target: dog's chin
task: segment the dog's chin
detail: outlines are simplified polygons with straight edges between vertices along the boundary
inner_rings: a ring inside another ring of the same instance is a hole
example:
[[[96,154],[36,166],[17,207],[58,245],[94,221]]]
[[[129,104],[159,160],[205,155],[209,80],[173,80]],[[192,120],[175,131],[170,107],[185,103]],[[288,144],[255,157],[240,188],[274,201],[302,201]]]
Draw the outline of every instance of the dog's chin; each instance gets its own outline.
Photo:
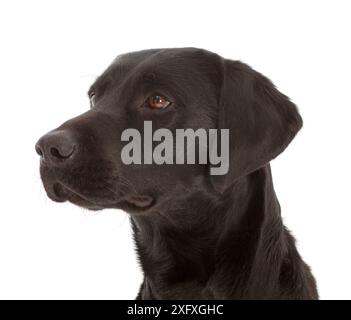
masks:
[[[121,199],[103,199],[99,200],[95,198],[93,199],[76,190],[61,183],[56,182],[48,186],[48,185],[44,183],[45,189],[49,198],[56,202],[65,202],[67,201],[73,204],[86,209],[95,211],[110,208],[120,209],[128,213],[133,214],[140,214],[148,211],[153,206],[155,202],[153,198],[149,196],[139,195],[126,195],[119,198]]]

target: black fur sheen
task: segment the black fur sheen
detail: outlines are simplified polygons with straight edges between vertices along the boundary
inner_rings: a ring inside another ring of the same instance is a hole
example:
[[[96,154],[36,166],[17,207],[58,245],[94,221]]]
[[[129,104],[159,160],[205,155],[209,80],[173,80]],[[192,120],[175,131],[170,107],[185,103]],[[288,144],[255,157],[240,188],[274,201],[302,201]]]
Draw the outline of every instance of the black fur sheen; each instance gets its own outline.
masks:
[[[285,149],[302,126],[302,120],[295,105],[265,77],[242,62],[225,59],[205,50],[193,48],[172,49],[155,49],[129,53],[119,56],[91,87],[88,94],[95,94],[96,104],[89,111],[67,122],[38,140],[37,150],[41,155],[41,175],[48,196],[55,201],[67,201],[94,210],[109,208],[123,209],[129,213],[138,255],[145,276],[137,299],[318,299],[315,281],[309,268],[299,255],[293,238],[282,222],[279,203],[274,190],[269,162]],[[119,157],[123,144],[120,139],[122,130],[130,128],[142,129],[144,120],[152,120],[154,129],[167,128],[173,131],[179,128],[230,128],[230,171],[225,176],[210,176],[208,165],[124,165]],[[153,110],[140,107],[148,96],[155,93],[163,95],[173,103],[164,110]],[[65,156],[58,157],[51,151],[54,146]],[[71,145],[73,154],[65,154]]]

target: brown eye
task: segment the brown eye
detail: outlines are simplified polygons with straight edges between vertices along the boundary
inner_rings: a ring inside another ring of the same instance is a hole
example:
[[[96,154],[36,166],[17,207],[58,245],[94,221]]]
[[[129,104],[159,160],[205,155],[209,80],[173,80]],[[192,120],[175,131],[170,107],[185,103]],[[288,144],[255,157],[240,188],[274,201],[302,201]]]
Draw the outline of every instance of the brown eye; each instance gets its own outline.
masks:
[[[172,103],[165,98],[161,96],[157,95],[153,95],[149,97],[148,97],[146,101],[146,105],[151,108],[154,109],[163,109],[167,107]]]
[[[94,107],[96,102],[96,94],[92,93],[94,94],[92,94],[89,96],[90,100],[91,107]]]

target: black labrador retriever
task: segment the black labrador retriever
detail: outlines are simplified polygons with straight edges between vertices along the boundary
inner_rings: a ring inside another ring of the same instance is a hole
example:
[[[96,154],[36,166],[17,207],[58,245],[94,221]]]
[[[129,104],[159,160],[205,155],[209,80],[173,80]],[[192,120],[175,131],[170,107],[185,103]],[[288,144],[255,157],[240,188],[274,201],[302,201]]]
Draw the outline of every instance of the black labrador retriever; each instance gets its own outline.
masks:
[[[89,209],[119,208],[129,213],[138,253],[144,274],[144,278],[137,299],[318,299],[315,279],[297,251],[293,238],[282,222],[279,203],[274,190],[269,162],[284,150],[302,126],[302,120],[295,105],[264,76],[243,63],[226,59],[205,50],[193,48],[155,49],[129,53],[118,56],[108,69],[99,77],[89,90],[91,105],[90,111],[68,121],[42,137],[36,144],[36,149],[41,158],[41,175],[46,192],[51,199],[58,202],[68,201]],[[126,128],[134,128],[143,133],[144,121],[151,121],[154,128],[167,128],[172,131],[178,128],[206,128],[229,129],[229,171],[223,175],[210,175],[208,164],[185,164],[163,165],[145,163],[128,165],[121,160],[121,152],[124,145],[120,136]]]

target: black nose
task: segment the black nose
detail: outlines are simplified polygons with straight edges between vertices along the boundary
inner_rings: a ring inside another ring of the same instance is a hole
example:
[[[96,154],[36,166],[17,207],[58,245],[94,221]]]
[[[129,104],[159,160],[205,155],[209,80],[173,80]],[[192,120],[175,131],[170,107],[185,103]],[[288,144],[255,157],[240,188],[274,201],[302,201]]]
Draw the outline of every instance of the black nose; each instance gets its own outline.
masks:
[[[37,153],[46,161],[50,161],[56,164],[62,163],[72,158],[76,155],[77,151],[77,143],[73,135],[70,131],[66,130],[58,130],[50,132],[39,139],[35,147]]]

